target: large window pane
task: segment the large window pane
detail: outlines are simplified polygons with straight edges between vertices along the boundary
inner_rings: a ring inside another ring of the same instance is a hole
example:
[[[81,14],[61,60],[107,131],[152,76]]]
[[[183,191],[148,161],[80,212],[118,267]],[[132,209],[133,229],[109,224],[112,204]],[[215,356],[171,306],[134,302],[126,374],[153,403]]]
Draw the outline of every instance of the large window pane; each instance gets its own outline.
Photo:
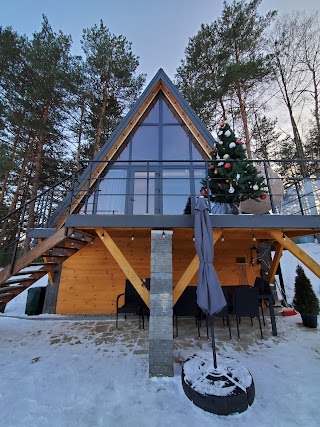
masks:
[[[163,214],[175,214],[179,215],[184,214],[187,208],[188,208],[190,192],[190,187],[189,170],[181,169],[182,170],[177,169],[173,170],[167,169],[163,171]]]
[[[159,160],[159,130],[157,126],[140,126],[134,135],[132,141],[132,160]]]
[[[155,172],[135,172],[134,177],[134,194],[132,199],[133,207],[133,214],[155,214]]]
[[[180,125],[175,126],[163,126],[163,160],[190,160],[189,141],[188,135],[186,133]]]
[[[127,170],[110,170],[107,174],[105,178],[102,179],[99,186],[99,190],[97,198],[97,214],[113,214],[117,215],[125,213],[126,188],[127,178]]]

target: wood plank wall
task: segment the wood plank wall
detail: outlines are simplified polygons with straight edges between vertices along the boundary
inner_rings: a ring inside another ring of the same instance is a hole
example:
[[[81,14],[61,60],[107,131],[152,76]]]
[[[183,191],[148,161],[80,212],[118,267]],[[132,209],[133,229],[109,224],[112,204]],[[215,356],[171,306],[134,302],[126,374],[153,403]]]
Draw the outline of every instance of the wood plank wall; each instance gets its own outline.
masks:
[[[116,297],[124,291],[126,277],[100,240],[96,238],[93,243],[82,249],[63,264],[58,296],[56,312],[60,314],[104,314],[115,313]],[[246,257],[246,270],[249,284],[253,284],[255,277],[259,275],[260,265],[250,266],[250,249],[252,242],[249,237],[248,240],[231,240],[219,241],[215,246],[214,264],[219,278],[222,285],[236,285],[240,283],[239,267],[236,263],[236,257]],[[131,241],[131,230],[110,230],[110,234],[137,273],[142,278],[150,277],[150,230],[135,230],[135,239]],[[173,284],[176,284],[196,253],[193,240],[193,230],[175,229],[173,235]],[[189,285],[197,285],[197,275],[196,273]]]
[[[56,312],[60,314],[101,314],[114,313],[116,305],[116,297],[124,291],[126,277],[118,265],[98,237],[93,243],[86,246],[63,264],[58,296]],[[111,230],[109,233],[140,277],[145,278],[150,277],[150,230],[139,230],[135,231],[135,239],[131,241],[131,231],[126,230],[114,232]]]

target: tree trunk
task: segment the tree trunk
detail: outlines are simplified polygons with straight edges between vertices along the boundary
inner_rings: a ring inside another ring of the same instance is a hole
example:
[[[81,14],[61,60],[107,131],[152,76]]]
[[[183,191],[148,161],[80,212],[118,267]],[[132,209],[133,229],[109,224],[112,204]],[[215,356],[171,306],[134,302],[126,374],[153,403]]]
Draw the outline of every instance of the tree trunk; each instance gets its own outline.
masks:
[[[103,89],[103,100],[99,117],[99,119],[96,136],[95,141],[93,157],[96,155],[100,147],[102,130],[103,130],[103,126],[104,118],[106,110],[108,98],[108,85],[106,81],[104,88]]]
[[[225,106],[224,105],[223,99],[221,98],[219,98],[219,102],[222,109],[223,120],[226,120],[227,119]]]
[[[45,130],[48,120],[49,106],[48,104],[44,107],[43,120],[43,125],[44,129],[40,133],[39,137],[38,150],[37,156],[35,162],[35,173],[33,179],[33,184],[30,197],[31,200],[36,198],[38,192],[40,181],[40,177],[42,169],[43,151],[45,140],[46,130]],[[28,220],[26,228],[26,233],[34,226],[35,220],[35,210],[36,200],[34,200],[29,204],[28,216]],[[25,241],[24,252],[27,252],[30,248],[30,238],[26,237]]]
[[[29,160],[31,149],[29,145],[25,154],[18,181],[16,185],[16,189],[11,202],[8,213],[9,214],[15,211],[18,200],[20,193],[23,180],[25,176],[25,171]],[[6,219],[8,220],[4,221],[3,226],[0,233],[0,238],[2,238],[6,233],[9,223],[12,227],[13,225],[11,221],[10,223],[10,219]]]
[[[238,84],[236,85],[236,89],[237,97],[239,102],[240,112],[243,124],[244,131],[245,137],[245,142],[247,153],[247,155],[248,159],[252,159],[252,155],[250,143],[250,139],[248,126],[246,110],[244,101],[242,97],[241,92],[240,85]]]
[[[249,131],[248,127],[247,116],[246,112],[245,103],[242,96],[240,83],[238,80],[236,83],[236,92],[239,103],[241,118],[242,119],[245,138],[245,142],[247,153],[247,155],[248,159],[252,159]],[[239,54],[237,45],[235,42],[235,54],[236,62],[238,65],[239,61]]]
[[[2,186],[0,197],[0,205],[3,204],[5,195],[10,174],[10,171],[8,171],[5,175],[3,182],[1,188]],[[14,142],[13,144],[11,158],[13,159],[15,154],[21,131],[22,125],[22,123],[21,123],[15,133]],[[24,114],[23,117],[24,119]]]
[[[314,89],[315,110],[314,113],[316,121],[317,131],[317,138],[318,146],[317,144],[318,150],[318,156],[320,153],[320,126],[319,107],[319,96],[317,83],[315,70],[313,68],[312,73],[312,77]]]
[[[277,62],[278,68],[280,73],[281,81],[283,88],[282,94],[284,98],[289,114],[293,133],[294,140],[299,158],[299,159],[304,160],[305,156],[301,139],[297,125],[293,115],[293,110],[288,92],[287,86],[284,74],[279,58],[277,56]],[[305,163],[300,163],[300,170],[303,177],[308,177],[308,172],[307,167]]]
[[[78,137],[77,152],[77,168],[80,169],[81,150],[81,141],[83,129],[83,123],[85,108],[85,103],[83,103],[81,107],[81,111],[79,125]]]

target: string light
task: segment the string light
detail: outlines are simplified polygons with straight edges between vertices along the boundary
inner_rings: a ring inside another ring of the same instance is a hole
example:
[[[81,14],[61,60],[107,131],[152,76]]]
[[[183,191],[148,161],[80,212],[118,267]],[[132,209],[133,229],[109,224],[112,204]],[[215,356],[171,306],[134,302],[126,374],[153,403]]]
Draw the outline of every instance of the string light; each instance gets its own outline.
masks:
[[[286,240],[286,236],[283,231],[283,228],[282,231],[282,236],[283,240]]]
[[[101,238],[104,239],[104,233],[101,233]]]
[[[162,235],[163,240],[166,236],[165,237],[165,232],[163,230]]]
[[[221,241],[224,242],[225,240],[225,238],[223,232],[223,228],[222,230]]]
[[[256,238],[254,233],[253,232],[252,237],[253,242],[256,242]]]
[[[193,230],[193,241],[195,241],[195,237],[194,232]]]
[[[133,226],[132,231],[131,240],[133,241],[135,237],[134,234],[134,228]]]

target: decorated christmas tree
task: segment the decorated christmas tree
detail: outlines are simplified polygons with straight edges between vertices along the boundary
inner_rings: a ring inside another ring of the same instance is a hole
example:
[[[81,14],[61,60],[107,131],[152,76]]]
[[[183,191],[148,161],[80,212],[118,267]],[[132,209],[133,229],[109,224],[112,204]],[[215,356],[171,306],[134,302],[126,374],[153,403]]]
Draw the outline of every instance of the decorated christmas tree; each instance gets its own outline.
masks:
[[[247,161],[246,153],[241,140],[236,138],[232,130],[227,122],[221,122],[218,132],[219,139],[211,154],[212,162],[208,163],[208,169],[207,178],[202,181],[201,195],[211,194],[211,200],[218,203],[237,204],[241,201],[249,199],[259,200],[266,198],[266,187],[263,176],[261,176],[252,162]]]

